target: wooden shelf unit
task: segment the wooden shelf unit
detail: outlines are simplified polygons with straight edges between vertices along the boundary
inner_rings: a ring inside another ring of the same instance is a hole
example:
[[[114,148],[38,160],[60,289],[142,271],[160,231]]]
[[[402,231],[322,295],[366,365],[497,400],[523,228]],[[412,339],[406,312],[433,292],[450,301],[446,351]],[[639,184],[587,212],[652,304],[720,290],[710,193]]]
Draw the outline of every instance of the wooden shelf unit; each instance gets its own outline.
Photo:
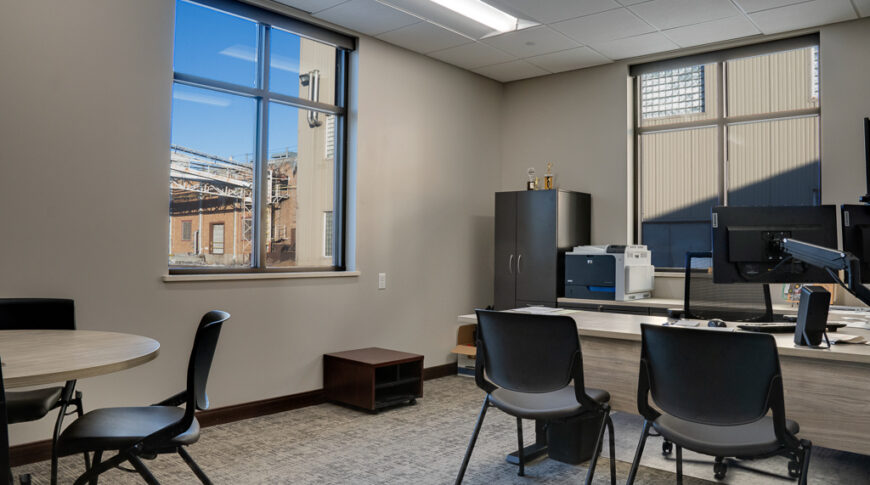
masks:
[[[325,396],[328,401],[341,403],[372,411],[406,402],[413,404],[415,400],[423,395],[423,356],[409,353],[379,348],[367,348],[341,352],[324,354],[324,386]]]

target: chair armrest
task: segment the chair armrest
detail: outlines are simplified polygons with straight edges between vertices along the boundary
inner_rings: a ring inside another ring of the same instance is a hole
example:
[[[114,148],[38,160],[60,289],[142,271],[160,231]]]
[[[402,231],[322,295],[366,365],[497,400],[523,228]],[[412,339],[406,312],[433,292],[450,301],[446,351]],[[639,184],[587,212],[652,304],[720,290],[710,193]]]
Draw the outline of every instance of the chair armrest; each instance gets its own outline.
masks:
[[[179,406],[187,402],[187,391],[182,391],[158,403],[152,404],[152,406]]]

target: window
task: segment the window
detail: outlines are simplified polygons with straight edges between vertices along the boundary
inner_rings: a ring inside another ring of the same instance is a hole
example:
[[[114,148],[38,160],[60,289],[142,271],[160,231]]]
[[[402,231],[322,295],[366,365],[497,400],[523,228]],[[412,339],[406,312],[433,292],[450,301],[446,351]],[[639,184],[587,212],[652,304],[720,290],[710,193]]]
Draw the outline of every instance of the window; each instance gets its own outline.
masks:
[[[655,267],[685,267],[685,252],[711,250],[710,212],[713,206],[816,205],[820,203],[820,175],[818,71],[818,36],[810,36],[632,67],[637,95],[635,122],[637,137],[637,216],[639,240],[651,248]]]
[[[168,265],[171,273],[316,269],[339,269],[343,267],[343,241],[339,239],[344,205],[344,138],[346,130],[347,57],[354,40],[336,33],[245,4],[220,0],[177,0],[170,168],[170,241]],[[320,215],[329,212],[328,224]],[[328,252],[323,244],[330,241]]]
[[[323,225],[324,229],[323,232],[324,236],[323,245],[323,253],[324,257],[331,257],[333,252],[333,214],[331,210],[323,213]]]

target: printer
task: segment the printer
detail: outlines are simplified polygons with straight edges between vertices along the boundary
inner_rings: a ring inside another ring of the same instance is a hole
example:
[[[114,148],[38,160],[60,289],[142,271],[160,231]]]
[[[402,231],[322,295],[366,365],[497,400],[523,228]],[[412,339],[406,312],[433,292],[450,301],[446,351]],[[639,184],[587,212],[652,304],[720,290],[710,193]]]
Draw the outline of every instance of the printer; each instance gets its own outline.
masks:
[[[645,245],[606,245],[604,246],[577,246],[570,252],[565,253],[565,296],[570,298],[624,301],[649,298],[654,287],[654,267],[651,263],[651,253]]]

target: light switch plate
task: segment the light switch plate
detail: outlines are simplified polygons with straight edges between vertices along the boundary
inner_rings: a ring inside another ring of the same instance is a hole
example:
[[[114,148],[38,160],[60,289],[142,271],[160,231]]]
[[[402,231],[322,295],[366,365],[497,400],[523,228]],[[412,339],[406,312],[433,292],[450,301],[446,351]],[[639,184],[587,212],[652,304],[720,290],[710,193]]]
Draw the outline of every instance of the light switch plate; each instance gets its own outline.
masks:
[[[378,276],[378,289],[385,289],[386,287],[386,273],[379,273]]]

